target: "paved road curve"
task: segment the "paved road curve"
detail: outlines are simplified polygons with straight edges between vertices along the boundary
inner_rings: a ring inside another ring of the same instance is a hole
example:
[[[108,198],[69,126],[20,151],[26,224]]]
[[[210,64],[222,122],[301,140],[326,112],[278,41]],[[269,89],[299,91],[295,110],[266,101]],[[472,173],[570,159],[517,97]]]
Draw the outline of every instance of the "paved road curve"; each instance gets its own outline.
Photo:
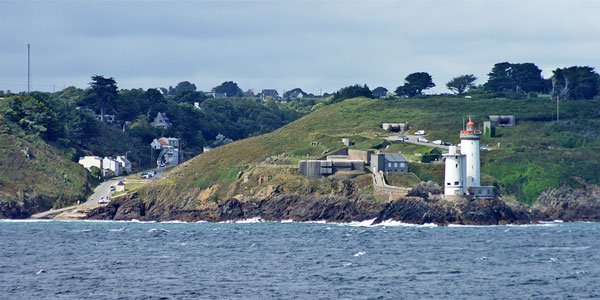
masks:
[[[448,146],[441,145],[437,145],[430,142],[426,143],[420,142],[418,142],[418,138],[423,137],[425,136],[404,135],[408,138],[403,142],[408,143],[420,145],[435,147],[448,150]],[[391,136],[389,137],[384,138],[389,141],[399,141],[399,136]]]
[[[86,202],[81,205],[89,206],[94,205],[98,205],[98,201],[103,197],[106,199],[110,199],[110,197],[114,192],[110,191],[110,186],[116,185],[119,181],[124,180],[127,176],[118,176],[120,177],[115,177],[103,182],[95,188],[94,193],[88,198]],[[165,172],[167,168],[156,168],[155,171],[157,172],[155,176],[150,179],[153,180],[162,176]],[[139,172],[138,175],[141,175],[142,172]]]
[[[103,182],[98,186],[95,188],[94,193],[90,196],[86,202],[82,204],[87,206],[92,205],[98,205],[98,200],[100,200],[103,196],[105,199],[109,199],[109,198],[112,193],[110,190],[110,186],[115,185],[120,181],[124,179],[126,177],[124,176],[118,176],[120,177],[115,177]]]

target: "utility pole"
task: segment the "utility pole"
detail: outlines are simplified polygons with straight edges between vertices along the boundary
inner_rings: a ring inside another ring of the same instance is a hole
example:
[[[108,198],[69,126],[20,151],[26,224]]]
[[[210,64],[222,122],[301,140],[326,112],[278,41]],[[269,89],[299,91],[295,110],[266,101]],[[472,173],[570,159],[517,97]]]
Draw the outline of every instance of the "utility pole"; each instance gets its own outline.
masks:
[[[557,102],[556,104],[557,106],[557,123],[559,120],[559,98],[558,94],[556,98]]]
[[[30,92],[30,86],[31,82],[30,73],[30,43],[28,42],[26,42],[27,48],[27,91]]]

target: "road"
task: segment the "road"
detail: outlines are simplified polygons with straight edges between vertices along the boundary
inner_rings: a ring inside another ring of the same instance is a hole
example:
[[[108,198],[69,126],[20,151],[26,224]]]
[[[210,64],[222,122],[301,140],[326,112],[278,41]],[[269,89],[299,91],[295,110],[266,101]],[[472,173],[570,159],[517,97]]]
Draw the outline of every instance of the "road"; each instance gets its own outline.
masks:
[[[110,191],[110,186],[116,185],[120,181],[125,179],[125,176],[118,176],[120,177],[115,177],[107,180],[103,182],[95,188],[94,193],[88,198],[86,202],[81,205],[89,206],[94,205],[94,206],[98,205],[98,200],[102,198],[109,199],[114,192]],[[167,168],[156,168],[155,171],[157,171],[156,175],[150,180],[155,180],[153,179],[160,178],[165,172]],[[142,171],[136,174],[141,175]]]
[[[408,139],[403,142],[414,144],[435,147],[447,150],[448,146],[441,145],[437,145],[430,142],[426,143],[420,142],[419,143],[418,138],[425,138],[424,136],[406,135],[405,135]],[[399,136],[392,136],[384,138],[389,141],[398,142],[399,140]]]
[[[76,205],[59,209],[52,209],[30,216],[34,219],[80,219],[85,217],[88,212],[97,207],[104,206],[98,204],[98,200],[102,197],[109,198],[113,192],[110,191],[110,186],[115,185],[121,180],[125,179],[125,176],[121,176],[108,179],[95,188],[94,192],[87,200],[87,201],[79,205]],[[167,168],[156,168],[157,173],[151,180],[161,177],[167,170]],[[136,173],[140,175],[142,172]]]
[[[94,205],[98,205],[98,201],[103,197],[108,200],[112,193],[110,190],[110,186],[116,185],[117,183],[125,178],[125,176],[118,176],[120,177],[115,177],[107,180],[101,183],[95,188],[94,193],[90,196],[86,202],[82,204],[87,206]]]

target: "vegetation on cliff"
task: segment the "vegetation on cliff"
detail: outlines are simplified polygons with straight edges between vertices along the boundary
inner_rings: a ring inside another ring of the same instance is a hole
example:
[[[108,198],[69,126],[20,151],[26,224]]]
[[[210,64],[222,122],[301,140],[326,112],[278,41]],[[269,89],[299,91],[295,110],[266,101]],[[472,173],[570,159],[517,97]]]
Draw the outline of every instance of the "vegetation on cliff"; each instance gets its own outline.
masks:
[[[568,186],[577,187],[581,184],[572,178],[581,178],[588,183],[600,183],[600,177],[597,172],[600,162],[600,145],[598,137],[600,126],[600,101],[596,100],[565,102],[561,104],[560,121],[555,121],[555,104],[545,99],[531,99],[524,102],[506,99],[469,99],[437,96],[424,99],[388,99],[384,100],[361,98],[351,99],[321,108],[311,114],[272,133],[239,141],[201,155],[176,168],[164,178],[141,188],[140,199],[148,200],[165,201],[177,206],[191,208],[217,204],[238,194],[256,198],[257,191],[246,185],[258,179],[244,178],[243,173],[257,174],[256,165],[283,153],[290,155],[287,159],[292,165],[302,157],[318,157],[342,148],[341,137],[348,137],[354,140],[354,148],[363,149],[381,148],[386,144],[382,137],[389,134],[381,129],[380,122],[408,122],[413,130],[425,129],[430,139],[441,139],[455,143],[459,142],[458,132],[462,127],[462,119],[469,114],[477,123],[487,119],[487,115],[515,115],[518,121],[516,126],[497,129],[497,138],[483,138],[481,145],[489,145],[490,151],[482,151],[482,162],[483,180],[485,184],[493,184],[502,195],[512,195],[520,202],[532,204],[543,190],[549,187]],[[296,169],[275,169],[272,175],[264,174],[262,182],[277,188],[301,194],[311,190],[306,187],[316,182],[304,179]],[[441,183],[443,172],[443,164],[411,164],[411,168],[423,180],[433,180]],[[415,145],[391,144],[389,150],[414,151]],[[284,180],[268,183],[270,179],[287,174]],[[368,186],[359,185],[356,191],[368,193]],[[322,179],[323,182],[336,182],[336,179]],[[351,186],[354,181],[345,179]],[[315,185],[324,186],[319,182]]]
[[[17,203],[20,207],[21,214],[16,216],[8,215],[4,217],[24,217],[31,213],[46,210],[52,207],[56,208],[75,204],[89,193],[95,184],[94,180],[83,167],[65,158],[59,150],[45,143],[42,139],[26,135],[17,125],[6,120],[0,114],[0,167],[0,201],[5,205]],[[5,210],[0,207],[0,216]]]

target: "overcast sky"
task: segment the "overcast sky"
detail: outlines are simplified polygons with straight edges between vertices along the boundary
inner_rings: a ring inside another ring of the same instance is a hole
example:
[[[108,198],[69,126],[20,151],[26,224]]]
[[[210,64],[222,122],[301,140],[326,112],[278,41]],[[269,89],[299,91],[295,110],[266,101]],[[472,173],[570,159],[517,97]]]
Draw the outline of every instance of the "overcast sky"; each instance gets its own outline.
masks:
[[[454,76],[471,73],[478,77],[478,83],[484,83],[493,65],[498,62],[532,62],[539,66],[547,78],[554,68],[578,65],[600,66],[600,1],[552,0],[482,1],[478,0],[358,1],[289,1],[281,0],[265,1],[60,1],[0,0],[0,90],[22,91],[27,89],[27,42],[31,43],[32,90],[50,91],[73,85],[85,89],[93,74],[114,77],[121,89],[175,86],[180,81],[188,80],[205,92],[224,81],[233,80],[243,89],[274,88],[281,92],[297,87],[311,93],[330,92],[354,83],[367,84],[371,89],[381,85],[393,91],[409,73],[423,71],[431,74],[437,86],[432,92],[446,92],[445,83]]]

